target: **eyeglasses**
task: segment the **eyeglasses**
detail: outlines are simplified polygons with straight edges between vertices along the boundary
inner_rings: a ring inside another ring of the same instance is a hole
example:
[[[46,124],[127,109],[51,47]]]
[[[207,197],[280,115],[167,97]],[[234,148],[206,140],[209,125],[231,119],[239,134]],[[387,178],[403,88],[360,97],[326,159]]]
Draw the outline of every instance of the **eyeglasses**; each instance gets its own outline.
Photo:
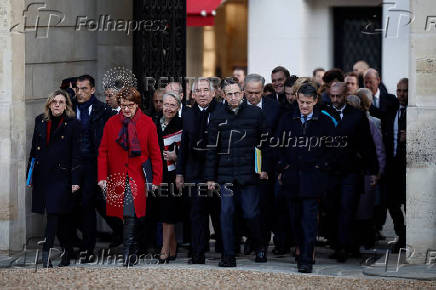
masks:
[[[163,106],[165,108],[169,108],[174,109],[178,108],[178,105],[174,104],[164,103]]]
[[[133,110],[135,108],[136,104],[120,104],[121,109],[123,109],[123,110],[127,108],[130,110]]]
[[[58,106],[62,105],[65,105],[66,104],[65,101],[57,101],[53,100],[52,102],[51,100],[51,104],[56,105],[60,105]]]

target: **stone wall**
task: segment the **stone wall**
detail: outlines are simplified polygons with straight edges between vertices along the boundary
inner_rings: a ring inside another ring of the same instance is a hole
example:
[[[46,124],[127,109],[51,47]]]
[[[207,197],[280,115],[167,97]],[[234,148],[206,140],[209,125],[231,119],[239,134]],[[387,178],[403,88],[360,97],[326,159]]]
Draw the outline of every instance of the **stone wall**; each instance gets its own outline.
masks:
[[[81,26],[78,31],[77,27],[78,19],[99,20],[101,16],[109,15],[111,19],[118,19],[129,20],[133,18],[132,0],[77,0],[73,1],[65,0],[46,0],[46,12],[42,11],[38,14],[34,11],[39,8],[34,5],[29,7],[29,13],[28,26],[34,23],[36,15],[40,15],[40,25],[45,27],[48,22],[47,15],[52,14],[57,16],[52,17],[48,30],[42,27],[36,32],[31,31],[31,26],[25,34],[25,49],[26,53],[25,64],[25,96],[26,112],[25,117],[27,128],[25,141],[21,144],[26,144],[25,152],[27,157],[30,150],[31,140],[34,124],[34,118],[41,113],[48,94],[59,87],[62,80],[68,77],[89,74],[95,77],[98,97],[103,101],[102,79],[105,72],[114,66],[122,66],[132,69],[132,35],[127,36],[126,32],[108,31],[92,31]],[[43,230],[43,216],[31,213],[31,190],[27,190],[25,201],[26,209],[27,238],[42,236]],[[36,1],[26,0],[26,7]],[[57,15],[65,18],[58,24]]]
[[[410,71],[409,94],[409,106],[407,114],[407,151],[408,155],[407,176],[407,243],[414,252],[413,256],[408,259],[410,263],[425,263],[427,250],[436,250],[436,84],[436,29],[435,25],[436,13],[436,2],[432,0],[412,0],[410,8],[415,17],[410,29]],[[433,18],[433,24],[430,23]]]
[[[25,150],[23,145],[25,142],[25,126],[24,85],[24,35],[16,30],[12,32],[9,31],[12,26],[21,22],[24,1],[14,0],[0,0],[0,181],[0,251],[13,250],[20,250],[24,246],[26,229],[25,218]]]

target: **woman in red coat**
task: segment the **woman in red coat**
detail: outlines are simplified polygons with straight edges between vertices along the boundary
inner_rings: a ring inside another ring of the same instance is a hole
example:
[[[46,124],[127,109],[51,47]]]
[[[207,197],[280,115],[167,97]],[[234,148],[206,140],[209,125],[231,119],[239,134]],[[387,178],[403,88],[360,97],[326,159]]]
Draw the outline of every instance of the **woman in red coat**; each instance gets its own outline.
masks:
[[[124,266],[137,262],[137,245],[135,235],[135,230],[137,219],[145,216],[146,208],[146,181],[142,166],[149,158],[152,165],[153,189],[162,183],[162,164],[161,155],[156,128],[151,118],[142,113],[139,107],[141,100],[140,93],[134,88],[123,88],[118,95],[121,109],[120,113],[110,118],[105,126],[101,143],[99,148],[98,163],[98,184],[106,194],[106,205],[107,215],[118,217],[124,220],[123,231],[123,254]]]

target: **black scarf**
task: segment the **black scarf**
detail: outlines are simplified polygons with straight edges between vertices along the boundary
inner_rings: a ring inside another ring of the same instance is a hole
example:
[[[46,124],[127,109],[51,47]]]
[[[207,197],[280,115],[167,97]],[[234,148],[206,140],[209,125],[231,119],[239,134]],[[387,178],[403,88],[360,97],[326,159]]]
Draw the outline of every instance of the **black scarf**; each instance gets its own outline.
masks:
[[[80,112],[80,120],[83,127],[84,128],[86,128],[88,126],[90,119],[89,107],[95,102],[96,98],[94,95],[91,95],[91,98],[87,101],[83,103],[79,103],[77,104],[77,108]]]
[[[194,108],[197,110],[199,126],[199,129],[197,133],[196,139],[194,144],[195,148],[199,148],[203,149],[206,148],[207,142],[207,137],[208,119],[210,115],[210,113],[214,111],[216,105],[216,101],[213,99],[209,104],[206,110],[201,111],[198,105]]]

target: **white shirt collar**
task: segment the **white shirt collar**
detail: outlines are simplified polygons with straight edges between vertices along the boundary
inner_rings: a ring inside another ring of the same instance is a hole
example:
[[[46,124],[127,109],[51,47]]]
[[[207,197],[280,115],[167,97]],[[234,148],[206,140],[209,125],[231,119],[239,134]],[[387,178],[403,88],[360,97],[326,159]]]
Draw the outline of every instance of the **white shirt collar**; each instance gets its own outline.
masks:
[[[262,109],[262,107],[263,97],[258,104],[256,106]],[[253,105],[248,101],[247,99],[247,103],[250,105]]]
[[[375,95],[373,96],[378,100],[380,97],[380,89],[377,89],[377,91]]]
[[[197,105],[200,111],[202,111],[207,110],[208,106],[204,108],[198,105]]]
[[[178,112],[178,116],[181,117],[182,117],[182,113],[183,105],[182,103]]]
[[[335,107],[333,108],[337,111],[341,111],[341,112],[345,109],[346,105],[345,103],[342,107],[343,108],[339,108],[339,109]]]

